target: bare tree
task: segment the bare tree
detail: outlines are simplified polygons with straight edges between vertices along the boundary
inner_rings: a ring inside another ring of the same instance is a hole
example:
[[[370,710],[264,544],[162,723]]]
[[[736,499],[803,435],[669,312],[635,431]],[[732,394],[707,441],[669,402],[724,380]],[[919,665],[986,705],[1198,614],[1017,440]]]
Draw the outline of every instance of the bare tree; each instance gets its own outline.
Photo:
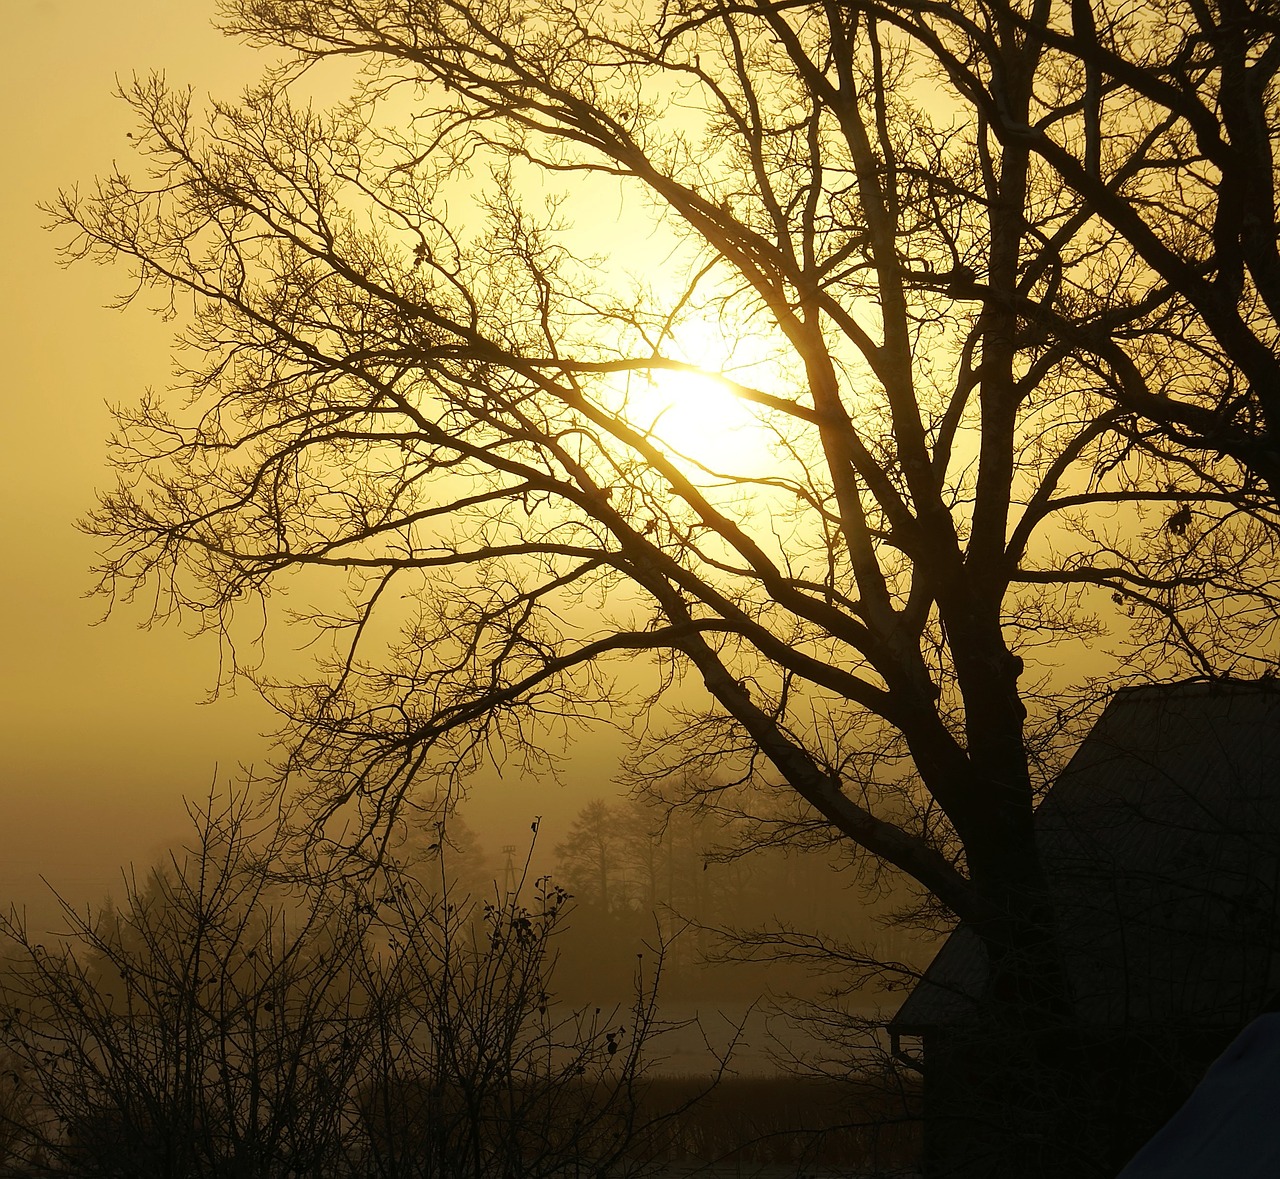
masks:
[[[61,1174],[115,1176],[340,1174],[351,1161],[356,1126],[348,1096],[370,1032],[365,993],[354,971],[369,918],[333,905],[322,890],[292,898],[272,887],[262,867],[273,856],[268,828],[254,821],[244,794],[193,812],[196,844],[143,880],[128,878],[124,905],[91,917],[64,906],[71,940],[40,942],[11,916],[0,927],[19,951],[0,993],[5,1007],[4,1042],[18,1062],[23,1117],[5,1123],[16,1140],[15,1156],[30,1169],[42,1164]]]
[[[1020,18],[787,3],[627,5],[232,1],[223,6],[224,26],[288,58],[238,104],[197,105],[154,77],[129,85],[147,175],[116,174],[53,205],[73,255],[132,262],[139,291],[185,313],[185,408],[153,396],[120,417],[121,483],[87,525],[107,546],[99,588],[110,597],[158,587],[161,614],[190,612],[228,636],[233,615],[297,571],[331,572],[350,600],[297,619],[335,639],[310,680],[256,679],[285,717],[283,774],[305,774],[316,824],[353,807],[361,832],[384,832],[410,790],[449,797],[490,756],[543,772],[575,725],[608,719],[632,735],[633,773],[795,792],[809,822],[911,877],[981,935],[992,964],[990,1031],[1021,1080],[992,1082],[1026,1107],[1026,1139],[1010,1146],[1012,1171],[1062,1166],[1066,1151],[1039,1149],[1072,1086],[1071,1011],[1031,818],[1058,733],[1088,677],[1061,666],[1064,644],[1093,638],[1098,674],[1255,674],[1272,665],[1274,497],[1261,495],[1242,446],[1178,447],[1180,425],[1219,410],[1222,379],[1256,380],[1233,352],[1212,351],[1182,301],[1165,298],[1135,227],[1082,204],[1060,177],[1108,167],[1107,191],[1175,191],[1200,158],[1179,156],[1170,129],[1110,118],[1115,88],[1088,53],[1084,104],[1065,65],[1046,79],[1040,48],[1079,46]],[[569,221],[608,195],[662,259],[633,284],[586,258]],[[324,59],[356,63],[353,100],[324,113],[291,97]],[[706,449],[730,419],[680,431],[673,414],[728,391],[747,450]],[[1033,132],[1044,85],[1060,87],[1057,123],[1085,161],[1074,172]],[[962,85],[975,61],[1002,87],[990,101]],[[1149,207],[1175,237],[1200,214]],[[1133,409],[1144,390],[1158,392],[1166,417]],[[1128,136],[1137,164],[1115,163],[1115,136]],[[706,384],[663,385],[705,362]],[[959,98],[938,97],[940,60]]]
[[[1275,140],[1280,43],[1266,9],[1239,3],[1166,3],[1128,8],[1081,0],[1070,5],[996,3],[992,5],[855,4],[860,13],[904,31],[938,65],[936,80],[989,128],[994,141],[1050,169],[1079,195],[1078,218],[1100,244],[1112,241],[1125,252],[1127,274],[1108,289],[1090,288],[1095,306],[1088,316],[1064,317],[1052,296],[1049,274],[1010,293],[1027,320],[1075,347],[1105,373],[1117,405],[1132,415],[1133,445],[1155,445],[1224,480],[1240,502],[1274,508],[1280,476],[1273,434],[1277,413],[1277,317],[1280,301]],[[1196,506],[1189,499],[1170,519],[1174,528],[1190,528]]]
[[[368,1164],[378,1176],[439,1176],[469,1179],[643,1174],[666,1148],[674,1110],[642,1108],[646,1051],[656,1030],[656,997],[662,966],[659,952],[636,979],[631,1006],[569,1008],[552,989],[558,931],[572,905],[565,890],[544,877],[500,901],[480,904],[428,891],[410,877],[395,877],[396,883],[382,895],[379,910],[390,953],[369,963],[376,997],[376,1048],[365,1060],[359,1095],[369,1143]]]

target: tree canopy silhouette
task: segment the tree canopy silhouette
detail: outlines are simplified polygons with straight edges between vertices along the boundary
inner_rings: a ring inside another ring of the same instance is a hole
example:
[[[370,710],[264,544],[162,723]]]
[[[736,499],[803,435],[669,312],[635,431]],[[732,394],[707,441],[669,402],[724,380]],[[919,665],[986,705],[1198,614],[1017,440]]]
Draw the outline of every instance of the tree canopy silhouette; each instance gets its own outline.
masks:
[[[1069,12],[1044,3],[978,5],[858,4],[859,11],[905,35],[939,70],[939,79],[1001,146],[1048,168],[1078,195],[1080,216],[1093,221],[1124,267],[1125,305],[1145,303],[1154,316],[1123,325],[1107,317],[1059,317],[1053,300],[1035,298],[1026,307],[1048,330],[1073,339],[1106,367],[1117,401],[1132,412],[1140,430],[1162,433],[1173,447],[1233,457],[1245,474],[1232,487],[1266,501],[1276,497],[1276,318],[1280,305],[1274,148],[1277,118],[1274,84],[1280,60],[1273,24],[1264,8],[1229,2],[1207,5],[1172,3],[1112,11],[1104,6],[1072,2]],[[1164,364],[1153,363],[1153,350],[1167,350]]]
[[[795,794],[804,820],[910,875],[985,939],[1003,1023],[1027,1031],[1069,1018],[1030,817],[1059,731],[1088,675],[1259,674],[1273,659],[1275,502],[1269,419],[1275,369],[1269,278],[1275,253],[1270,138],[1274,51],[1260,23],[1173,5],[1116,16],[1050,7],[782,2],[630,4],[234,0],[222,6],[225,28],[284,55],[238,103],[201,104],[155,77],[128,85],[146,175],[120,171],[54,204],[72,255],[131,261],[139,293],[189,317],[175,390],[120,412],[120,481],[87,525],[104,540],[103,594],[158,590],[159,612],[189,613],[224,634],[238,611],[287,585],[335,584],[347,600],[294,618],[333,640],[310,678],[258,681],[285,718],[285,768],[306,779],[318,818],[354,806],[367,831],[383,826],[409,791],[449,794],[489,757],[547,769],[557,736],[605,720],[629,734],[631,771],[649,780],[726,781]],[[311,78],[351,77],[352,99],[326,107],[303,98]],[[683,406],[722,405],[693,428],[672,424]]]

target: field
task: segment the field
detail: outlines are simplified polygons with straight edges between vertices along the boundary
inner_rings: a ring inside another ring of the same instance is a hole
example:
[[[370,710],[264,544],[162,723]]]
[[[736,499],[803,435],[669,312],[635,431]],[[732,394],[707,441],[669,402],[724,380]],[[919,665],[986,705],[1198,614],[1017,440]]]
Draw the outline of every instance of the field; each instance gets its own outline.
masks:
[[[708,1083],[692,1077],[659,1077],[648,1080],[642,1099],[643,1115],[671,1114],[655,1141],[654,1156],[664,1161],[663,1176],[755,1176],[761,1179],[801,1176],[820,1179],[830,1176],[910,1175],[920,1156],[919,1090],[863,1081],[754,1076],[726,1078],[698,1099]]]

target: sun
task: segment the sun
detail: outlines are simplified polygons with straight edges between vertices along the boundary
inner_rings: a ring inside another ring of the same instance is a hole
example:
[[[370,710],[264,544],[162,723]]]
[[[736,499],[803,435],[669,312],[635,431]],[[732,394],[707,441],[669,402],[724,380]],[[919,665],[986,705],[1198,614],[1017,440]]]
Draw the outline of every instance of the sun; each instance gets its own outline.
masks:
[[[661,371],[649,378],[642,387],[631,389],[632,411],[636,424],[662,443],[664,449],[675,457],[713,472],[740,475],[754,467],[767,450],[768,432],[750,405],[733,394],[724,382],[700,373]]]
[[[631,424],[656,441],[687,470],[703,473],[739,477],[760,474],[767,466],[776,437],[767,420],[767,411],[744,395],[740,364],[726,373],[722,353],[710,332],[695,341],[700,347],[683,346],[678,352],[679,359],[632,373],[626,389],[626,415]]]

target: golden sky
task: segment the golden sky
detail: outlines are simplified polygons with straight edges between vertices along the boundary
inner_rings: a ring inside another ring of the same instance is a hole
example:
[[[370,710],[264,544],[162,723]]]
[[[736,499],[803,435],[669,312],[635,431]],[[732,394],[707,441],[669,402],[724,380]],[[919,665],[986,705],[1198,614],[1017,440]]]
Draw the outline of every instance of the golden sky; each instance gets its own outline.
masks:
[[[144,869],[185,831],[182,796],[201,796],[217,768],[224,775],[265,756],[272,714],[250,695],[201,705],[216,677],[216,644],[189,640],[176,628],[136,629],[144,611],[125,611],[94,628],[102,603],[85,599],[94,546],[72,526],[111,478],[103,462],[110,421],[106,403],[133,399],[148,386],[165,387],[169,370],[170,328],[138,308],[123,313],[104,307],[122,288],[124,272],[82,265],[63,271],[35,203],[128,159],[129,112],[112,94],[116,77],[158,69],[201,92],[232,96],[261,69],[263,57],[220,36],[208,23],[212,5],[200,0],[44,0],[5,6],[6,67],[0,80],[6,161],[2,206],[4,376],[0,392],[0,528],[3,532],[0,624],[3,628],[0,715],[0,903],[26,905],[39,922],[52,913],[41,873],[78,904],[99,899],[129,861]],[[491,848],[528,832],[528,812],[570,813],[578,799],[529,793],[503,810],[511,830],[485,831]],[[491,784],[477,813],[502,806]]]
[[[253,70],[252,54],[216,35],[198,4],[143,0],[46,0],[5,6],[6,59],[1,83],[6,161],[2,206],[4,376],[0,394],[0,494],[4,573],[0,588],[3,664],[0,709],[0,900],[44,908],[40,872],[78,901],[98,896],[126,860],[145,867],[184,825],[180,797],[207,787],[216,762],[227,768],[263,754],[255,733],[269,721],[260,703],[243,698],[201,708],[215,650],[171,631],[141,632],[124,616],[93,629],[101,605],[83,599],[94,548],[72,526],[109,478],[103,463],[108,402],[131,398],[149,384],[163,385],[168,367],[168,329],[144,314],[104,309],[122,277],[88,265],[62,271],[36,202],[98,173],[127,152],[128,112],[111,97],[115,76],[157,67],[209,89],[235,88]]]

